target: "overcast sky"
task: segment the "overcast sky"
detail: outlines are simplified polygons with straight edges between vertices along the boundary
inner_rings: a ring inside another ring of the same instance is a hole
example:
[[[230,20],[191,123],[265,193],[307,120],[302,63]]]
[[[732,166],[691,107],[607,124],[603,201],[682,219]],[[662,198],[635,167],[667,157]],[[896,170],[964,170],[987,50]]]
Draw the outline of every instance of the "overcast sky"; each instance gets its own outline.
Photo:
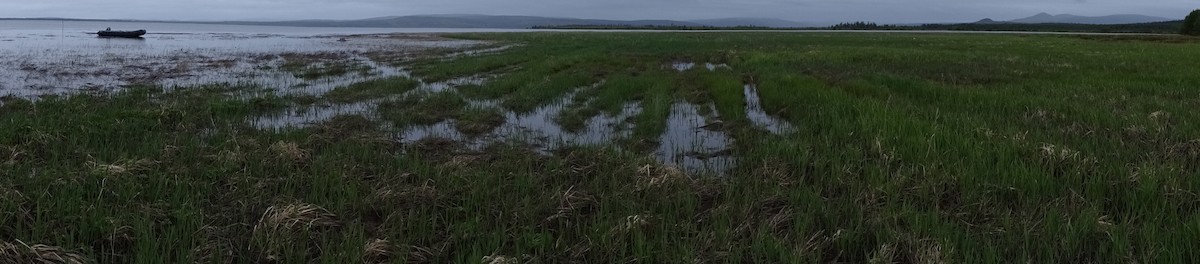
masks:
[[[186,20],[274,20],[297,19],[352,19],[395,15],[438,14],[526,15],[610,19],[698,19],[732,17],[766,17],[813,22],[875,21],[883,23],[970,22],[985,18],[1008,20],[1032,15],[1041,12],[1085,15],[1140,14],[1182,19],[1189,11],[1200,7],[1199,0],[1,0],[0,17],[40,17],[107,18]]]

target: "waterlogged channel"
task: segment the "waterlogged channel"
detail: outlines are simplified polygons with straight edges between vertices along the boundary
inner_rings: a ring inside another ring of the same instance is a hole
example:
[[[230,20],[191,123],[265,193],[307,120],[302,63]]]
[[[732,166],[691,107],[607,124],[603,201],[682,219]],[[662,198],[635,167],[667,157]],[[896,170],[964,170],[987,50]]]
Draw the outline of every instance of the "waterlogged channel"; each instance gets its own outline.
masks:
[[[710,172],[721,173],[735,165],[736,159],[730,155],[732,151],[733,138],[724,131],[724,123],[720,121],[714,106],[710,104],[701,106],[684,102],[677,102],[672,105],[670,115],[667,120],[667,129],[659,138],[659,146],[655,154],[663,163],[678,166],[689,172]],[[707,116],[701,114],[700,107],[706,108]]]
[[[632,119],[644,111],[640,102],[627,102],[617,114],[601,113],[586,120],[581,129],[571,130],[565,128],[555,119],[575,102],[588,102],[588,98],[577,98],[582,91],[602,87],[603,82],[587,87],[580,87],[527,113],[517,113],[503,108],[497,99],[475,99],[459,95],[466,100],[468,107],[491,109],[504,113],[503,124],[484,133],[469,134],[460,130],[459,120],[451,119],[428,125],[396,126],[387,123],[383,126],[395,129],[395,139],[401,143],[414,144],[427,139],[446,139],[462,143],[470,149],[478,151],[498,142],[515,143],[531,147],[545,154],[551,154],[554,150],[570,146],[616,145],[623,140],[630,139],[634,127]],[[734,155],[734,138],[729,134],[714,105],[679,101],[672,104],[664,132],[656,138],[657,146],[653,151],[653,156],[665,164],[676,166],[692,174],[722,174],[737,165],[738,160]],[[406,73],[400,75],[419,80],[419,87],[403,94],[346,104],[303,106],[258,118],[252,121],[262,129],[280,129],[300,127],[319,123],[343,115],[358,115],[382,121],[377,115],[379,104],[388,100],[413,96],[427,97],[439,93],[458,94],[463,87],[478,88],[497,76],[493,75],[479,75],[428,83]],[[754,84],[746,84],[743,89],[746,106],[746,115],[751,125],[774,134],[782,135],[794,132],[797,128],[788,122],[767,113],[762,106],[761,99]],[[730,66],[707,63],[705,69],[716,70]],[[671,67],[685,71],[696,67],[691,68]]]
[[[746,101],[746,113],[747,117],[753,124],[774,134],[787,134],[795,131],[796,127],[790,123],[777,117],[770,115],[763,109],[760,97],[756,85],[752,84],[746,84],[743,89],[744,97]]]
[[[569,131],[556,122],[555,118],[569,105],[577,93],[573,92],[551,103],[539,107],[533,111],[522,114],[510,111],[505,111],[505,121],[503,125],[484,135],[471,137],[459,131],[452,120],[429,126],[417,126],[408,128],[401,132],[399,137],[402,142],[411,143],[434,137],[447,138],[465,142],[470,146],[477,149],[493,142],[516,142],[535,147],[541,151],[546,152],[566,146],[592,146],[611,143],[620,139],[628,138],[633,128],[629,119],[641,113],[642,109],[638,103],[628,103],[624,105],[621,112],[615,115],[601,114],[593,117],[586,121],[584,127],[578,131]],[[474,102],[473,105],[486,105],[487,103]]]

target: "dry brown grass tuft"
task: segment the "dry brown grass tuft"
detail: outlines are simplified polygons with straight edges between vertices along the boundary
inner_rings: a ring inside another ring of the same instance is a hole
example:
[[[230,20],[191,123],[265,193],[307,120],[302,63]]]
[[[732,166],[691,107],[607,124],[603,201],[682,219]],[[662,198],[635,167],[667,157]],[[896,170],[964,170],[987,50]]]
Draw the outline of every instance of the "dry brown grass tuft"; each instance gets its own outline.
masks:
[[[940,264],[947,263],[948,251],[942,247],[941,243],[933,239],[919,239],[909,234],[902,234],[897,237],[897,240],[881,244],[876,250],[871,253],[871,258],[868,263],[919,263]]]
[[[1163,120],[1170,119],[1171,115],[1169,112],[1163,111],[1157,111],[1152,113],[1148,116],[1148,117],[1153,120]]]
[[[63,137],[59,135],[51,133],[36,129],[35,129],[29,133],[27,143],[31,143],[35,145],[47,145],[52,142],[61,141]]]
[[[253,246],[258,246],[257,250],[263,259],[273,262],[281,260],[281,254],[287,251],[294,251],[306,246],[309,251],[320,249],[318,245],[314,244],[327,231],[332,230],[341,226],[336,216],[325,209],[315,205],[300,203],[272,206],[265,211],[257,224],[253,227],[252,236],[256,242]]]
[[[610,230],[610,234],[619,235],[623,235],[631,233],[637,231],[641,230],[651,225],[652,217],[643,215],[631,215],[623,219],[620,223],[615,226]]]
[[[151,170],[157,162],[146,159],[141,159],[137,160],[125,160],[110,164],[104,164],[93,161],[87,162],[87,167],[89,167],[93,173],[101,175],[118,175],[129,174],[138,172]]]
[[[442,197],[438,189],[427,183],[419,186],[383,187],[376,189],[371,198],[374,204],[391,206],[397,203],[416,204],[436,204]]]
[[[886,243],[880,245],[878,249],[873,252],[870,260],[869,261],[870,264],[888,264],[895,263],[894,261],[896,257],[896,248],[890,244]]]
[[[193,263],[199,264],[204,263],[234,263],[236,258],[233,244],[229,241],[221,240],[223,241],[208,241],[197,247],[192,249],[191,253],[194,260]]]
[[[240,164],[245,161],[245,157],[242,153],[235,151],[225,149],[227,150],[220,150],[217,154],[205,156],[219,163],[229,165],[236,165]]]
[[[804,243],[796,245],[794,252],[798,255],[803,256],[815,254],[826,251],[827,248],[835,244],[842,236],[843,230],[839,229],[829,236],[823,231],[819,231],[808,238]]]
[[[1198,139],[1189,141],[1172,145],[1168,148],[1167,153],[1169,157],[1194,161],[1200,161],[1200,139]]]
[[[792,178],[792,167],[786,162],[777,158],[768,158],[760,161],[758,166],[754,166],[751,174],[762,179],[771,181],[780,186],[787,187],[795,184],[796,180]]]
[[[690,178],[681,170],[676,167],[671,166],[646,164],[638,168],[638,172],[639,176],[636,185],[638,190],[645,190],[663,187],[674,186],[681,184],[690,183]]]
[[[269,147],[270,152],[274,154],[276,158],[294,162],[302,161],[308,159],[309,155],[309,151],[301,148],[298,144],[294,142],[278,141]]]
[[[285,231],[307,231],[320,228],[326,228],[337,227],[340,225],[335,215],[323,208],[312,204],[296,203],[279,206],[281,205],[269,207],[263,214],[259,221],[254,228],[254,233],[265,232],[269,234]]]
[[[481,263],[486,264],[513,264],[526,263],[530,262],[531,257],[527,255],[520,257],[513,257],[501,255],[490,255],[482,257]]]
[[[452,157],[447,161],[441,164],[442,167],[449,168],[470,168],[477,164],[479,164],[488,157],[485,155],[477,155],[456,155]]]
[[[10,166],[14,165],[21,160],[24,155],[25,157],[25,152],[21,150],[15,146],[0,146],[0,165],[5,166]]]
[[[210,226],[203,226],[194,234],[205,241],[191,250],[191,256],[195,264],[207,263],[234,263],[237,255],[237,248],[230,237],[234,237],[238,233],[237,228],[230,228],[238,225],[224,227]]]
[[[1095,158],[1083,154],[1082,152],[1074,150],[1064,146],[1058,146],[1044,142],[1040,148],[1044,161],[1055,163],[1074,162],[1083,165],[1092,164],[1097,162]]]
[[[391,263],[394,255],[395,249],[387,240],[379,239],[375,239],[364,245],[362,257],[363,263]]]
[[[553,222],[577,216],[584,213],[597,205],[597,201],[595,197],[585,192],[579,191],[572,187],[557,197],[560,203],[554,214],[544,219],[545,222]]]
[[[765,227],[775,234],[786,237],[792,235],[791,232],[796,215],[791,204],[779,197],[772,197],[760,201],[745,209],[746,220],[733,230],[740,236],[748,236],[758,228]]]
[[[434,248],[423,247],[415,246],[408,246],[408,252],[406,260],[409,263],[431,263],[437,258],[441,255],[442,250]]]
[[[37,244],[30,246],[18,240],[16,244],[7,242],[0,242],[0,263],[10,263],[14,264],[25,263],[56,264],[74,264],[93,263],[89,259],[77,253],[59,247]]]
[[[359,115],[340,115],[315,125],[313,127],[316,139],[324,141],[338,141],[348,139],[368,137],[379,129],[378,123],[366,117]]]

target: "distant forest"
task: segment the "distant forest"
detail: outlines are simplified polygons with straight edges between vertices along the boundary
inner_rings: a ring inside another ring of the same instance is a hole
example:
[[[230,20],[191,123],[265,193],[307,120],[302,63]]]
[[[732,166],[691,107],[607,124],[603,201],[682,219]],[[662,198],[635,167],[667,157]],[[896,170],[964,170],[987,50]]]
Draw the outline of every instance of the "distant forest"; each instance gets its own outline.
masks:
[[[938,30],[961,31],[1018,31],[1041,32],[1078,32],[1101,33],[1143,33],[1176,34],[1180,32],[1184,21],[1176,21],[1130,24],[1097,25],[1091,24],[1033,24],[1005,23],[1001,22],[993,23],[930,24],[918,25],[898,25],[878,24],[871,22],[861,22],[843,23],[826,27],[782,28],[773,28],[753,26],[723,27],[699,26],[644,26],[622,25],[573,25],[551,26],[537,26],[532,29],[583,29],[606,30]]]
[[[799,29],[797,28],[776,28],[756,26],[741,26],[727,27],[705,26],[671,25],[554,25],[552,26],[535,26],[530,29],[552,29],[575,30],[767,30],[790,29]]]

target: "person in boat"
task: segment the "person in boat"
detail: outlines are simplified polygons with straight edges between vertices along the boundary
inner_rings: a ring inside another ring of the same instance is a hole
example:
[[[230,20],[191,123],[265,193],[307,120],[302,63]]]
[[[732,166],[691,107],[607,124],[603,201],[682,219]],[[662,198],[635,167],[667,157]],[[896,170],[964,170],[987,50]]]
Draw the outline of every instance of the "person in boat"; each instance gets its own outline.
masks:
[[[108,27],[108,29],[107,27],[105,31],[111,31],[111,27]]]

